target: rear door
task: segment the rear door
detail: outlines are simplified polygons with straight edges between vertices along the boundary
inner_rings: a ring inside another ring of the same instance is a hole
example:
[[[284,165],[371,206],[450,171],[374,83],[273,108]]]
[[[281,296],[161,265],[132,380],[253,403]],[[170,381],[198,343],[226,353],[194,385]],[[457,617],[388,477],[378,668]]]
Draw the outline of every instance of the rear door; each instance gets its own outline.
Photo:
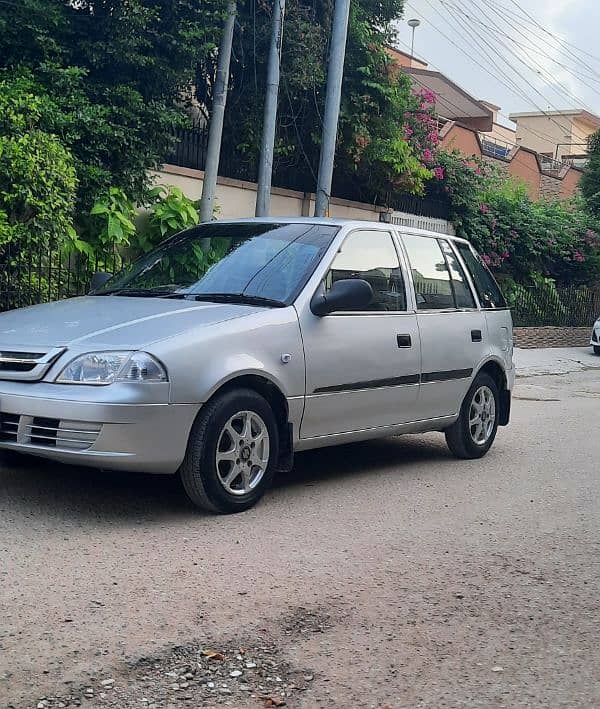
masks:
[[[467,242],[455,241],[454,245],[470,274],[480,303],[485,315],[492,354],[498,356],[503,359],[506,370],[513,370],[513,341],[512,318],[506,302],[498,285],[479,255],[475,252]]]
[[[415,312],[407,307],[405,276],[395,244],[390,231],[360,228],[350,232],[343,241],[324,279],[324,289],[329,289],[335,280],[361,277],[373,287],[374,297],[370,307],[362,311],[335,312],[323,317],[316,317],[307,305],[299,315],[306,360],[306,395],[304,416],[301,427],[301,438],[311,438],[347,432],[362,431],[412,421],[419,388],[420,346]]]
[[[447,239],[440,237],[405,234],[402,238],[407,254],[417,303],[417,318],[421,342],[421,383],[418,405],[419,419],[427,419],[451,415],[457,412],[468,389],[474,372],[489,352],[489,346],[484,313],[479,309],[468,279],[460,262]]]

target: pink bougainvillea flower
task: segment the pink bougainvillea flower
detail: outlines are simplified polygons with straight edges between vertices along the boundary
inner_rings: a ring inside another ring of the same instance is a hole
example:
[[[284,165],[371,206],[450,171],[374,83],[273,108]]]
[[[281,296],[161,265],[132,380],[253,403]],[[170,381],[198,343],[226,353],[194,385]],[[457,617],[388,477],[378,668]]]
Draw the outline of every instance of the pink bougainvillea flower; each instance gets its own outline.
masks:
[[[490,208],[489,207],[487,204],[480,204],[479,209],[482,214],[486,214],[490,212]]]
[[[420,97],[428,104],[434,104],[436,101],[436,94],[432,91],[428,89],[424,89],[419,92]]]
[[[435,167],[433,171],[434,173],[435,178],[439,180],[443,180],[444,178],[445,172],[444,174],[444,169],[445,168],[437,166],[439,167]]]
[[[506,260],[510,258],[510,254],[506,249],[502,254],[502,259],[505,260]]]
[[[427,163],[431,162],[433,158],[433,154],[431,150],[428,148],[423,151],[423,160],[426,164]]]
[[[583,254],[579,251],[575,251],[573,255],[573,260],[577,262],[581,263],[585,261],[585,258]]]
[[[482,257],[483,260],[488,266],[491,265],[492,260],[490,256],[486,254],[483,254]]]

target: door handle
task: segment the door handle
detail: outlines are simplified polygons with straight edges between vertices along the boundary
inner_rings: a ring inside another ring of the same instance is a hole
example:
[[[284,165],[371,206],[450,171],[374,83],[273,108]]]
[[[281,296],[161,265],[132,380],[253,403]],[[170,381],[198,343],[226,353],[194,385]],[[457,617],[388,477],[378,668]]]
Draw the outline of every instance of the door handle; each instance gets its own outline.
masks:
[[[482,342],[482,331],[480,330],[471,330],[471,338],[472,342]]]
[[[398,348],[411,348],[412,344],[411,334],[397,334],[397,344]]]

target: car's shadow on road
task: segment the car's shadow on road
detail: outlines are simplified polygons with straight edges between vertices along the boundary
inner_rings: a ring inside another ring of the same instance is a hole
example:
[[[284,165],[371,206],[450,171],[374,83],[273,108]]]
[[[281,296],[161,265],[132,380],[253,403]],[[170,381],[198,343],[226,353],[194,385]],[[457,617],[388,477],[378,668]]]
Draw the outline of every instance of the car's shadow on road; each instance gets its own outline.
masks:
[[[29,457],[23,459],[16,465],[11,461],[5,461],[0,458],[0,514],[33,516],[38,514],[73,519],[130,523],[172,521],[192,515],[204,516],[187,499],[177,476],[169,476],[101,470],[63,465]],[[297,454],[293,471],[276,476],[271,497],[285,488],[292,493],[307,486],[350,480],[358,476],[402,475],[414,472],[414,465],[439,462],[450,457],[441,437],[406,436],[321,449]]]

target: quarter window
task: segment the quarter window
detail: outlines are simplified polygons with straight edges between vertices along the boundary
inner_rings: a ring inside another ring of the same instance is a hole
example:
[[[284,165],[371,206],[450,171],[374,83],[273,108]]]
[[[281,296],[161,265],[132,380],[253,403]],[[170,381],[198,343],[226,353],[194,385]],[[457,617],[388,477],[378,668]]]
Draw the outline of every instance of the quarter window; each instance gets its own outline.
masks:
[[[456,242],[457,248],[465,264],[471,275],[482,307],[488,309],[500,309],[508,307],[506,302],[494,278],[480,257],[468,244],[460,242]]]
[[[324,282],[327,292],[336,280],[356,278],[366,280],[372,287],[374,296],[371,305],[365,310],[374,311],[406,311],[406,291],[398,256],[393,240],[389,232],[360,230],[351,233],[343,243]]]

